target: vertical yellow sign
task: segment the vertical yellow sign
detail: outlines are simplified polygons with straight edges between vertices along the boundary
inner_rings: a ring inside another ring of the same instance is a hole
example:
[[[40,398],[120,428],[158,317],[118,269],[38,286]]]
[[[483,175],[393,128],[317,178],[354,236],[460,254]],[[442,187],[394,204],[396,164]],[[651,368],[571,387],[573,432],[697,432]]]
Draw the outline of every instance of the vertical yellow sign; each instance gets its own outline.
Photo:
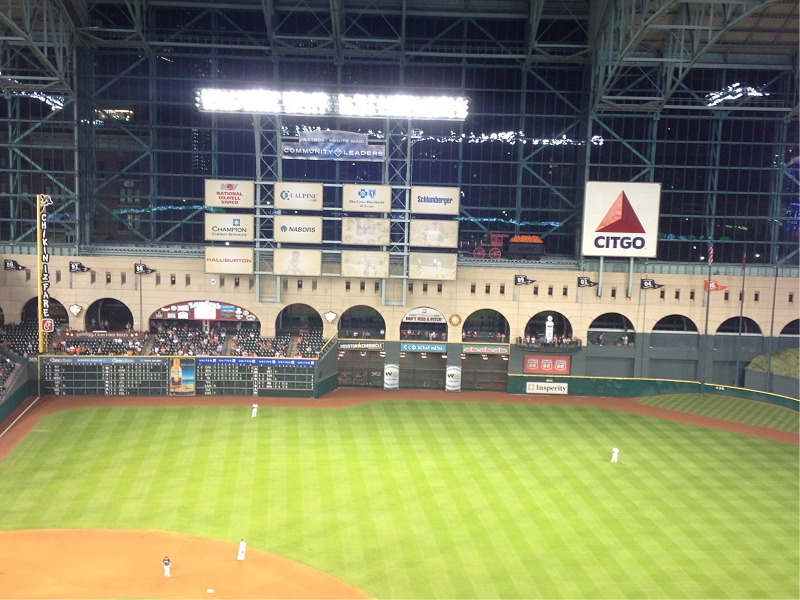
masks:
[[[37,198],[37,264],[38,282],[37,287],[38,291],[39,349],[39,354],[45,354],[48,335],[54,330],[54,323],[50,311],[50,294],[49,251],[47,233],[47,207],[52,205],[52,198],[48,195],[39,194]]]

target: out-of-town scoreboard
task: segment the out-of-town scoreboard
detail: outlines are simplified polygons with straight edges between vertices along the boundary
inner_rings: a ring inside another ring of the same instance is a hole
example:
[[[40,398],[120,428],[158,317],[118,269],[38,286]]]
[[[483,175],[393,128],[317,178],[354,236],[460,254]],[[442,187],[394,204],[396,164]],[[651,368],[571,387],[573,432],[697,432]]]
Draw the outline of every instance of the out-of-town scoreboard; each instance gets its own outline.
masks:
[[[150,396],[191,396],[200,395],[265,396],[283,392],[291,393],[312,391],[314,386],[316,361],[309,359],[226,357],[142,357],[61,356],[57,357],[40,357],[41,394],[63,396],[77,395],[98,396],[123,396],[127,395]]]

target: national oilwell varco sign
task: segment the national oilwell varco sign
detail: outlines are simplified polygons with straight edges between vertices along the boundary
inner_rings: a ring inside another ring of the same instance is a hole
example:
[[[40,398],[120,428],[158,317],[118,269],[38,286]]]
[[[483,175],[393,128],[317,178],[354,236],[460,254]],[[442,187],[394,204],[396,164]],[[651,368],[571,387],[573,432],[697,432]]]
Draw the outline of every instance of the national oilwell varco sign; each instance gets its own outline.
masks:
[[[232,208],[253,208],[255,195],[255,183],[252,181],[207,179],[205,182],[205,206]]]
[[[587,181],[583,223],[582,254],[588,256],[621,257],[656,257],[657,237],[660,202],[660,183],[588,182]]]

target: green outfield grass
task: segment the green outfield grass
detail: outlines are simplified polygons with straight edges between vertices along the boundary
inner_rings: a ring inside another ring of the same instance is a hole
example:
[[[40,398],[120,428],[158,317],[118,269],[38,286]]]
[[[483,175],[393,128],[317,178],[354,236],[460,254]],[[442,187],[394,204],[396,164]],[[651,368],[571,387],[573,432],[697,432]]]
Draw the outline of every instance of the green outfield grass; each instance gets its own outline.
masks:
[[[52,414],[41,420],[0,465],[0,529],[67,528],[159,529],[236,542],[243,536],[249,545],[305,562],[380,598],[796,598],[800,592],[798,446],[596,408],[535,405],[387,401],[343,409],[264,408],[254,420],[246,407],[160,407],[77,409]],[[609,463],[612,446],[621,448],[620,464]]]
[[[800,414],[796,411],[776,405],[740,398],[710,394],[684,393],[680,394],[667,394],[655,396],[638,398],[639,403],[695,414],[784,431],[795,432],[800,431]]]

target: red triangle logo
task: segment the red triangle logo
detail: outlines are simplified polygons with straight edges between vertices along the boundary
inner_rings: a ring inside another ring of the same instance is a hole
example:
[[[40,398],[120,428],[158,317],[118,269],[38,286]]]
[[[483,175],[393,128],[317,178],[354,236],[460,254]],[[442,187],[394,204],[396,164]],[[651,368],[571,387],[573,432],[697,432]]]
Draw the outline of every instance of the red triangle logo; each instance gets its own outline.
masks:
[[[595,232],[612,233],[646,233],[639,220],[624,191],[622,191],[617,198],[597,228]]]

